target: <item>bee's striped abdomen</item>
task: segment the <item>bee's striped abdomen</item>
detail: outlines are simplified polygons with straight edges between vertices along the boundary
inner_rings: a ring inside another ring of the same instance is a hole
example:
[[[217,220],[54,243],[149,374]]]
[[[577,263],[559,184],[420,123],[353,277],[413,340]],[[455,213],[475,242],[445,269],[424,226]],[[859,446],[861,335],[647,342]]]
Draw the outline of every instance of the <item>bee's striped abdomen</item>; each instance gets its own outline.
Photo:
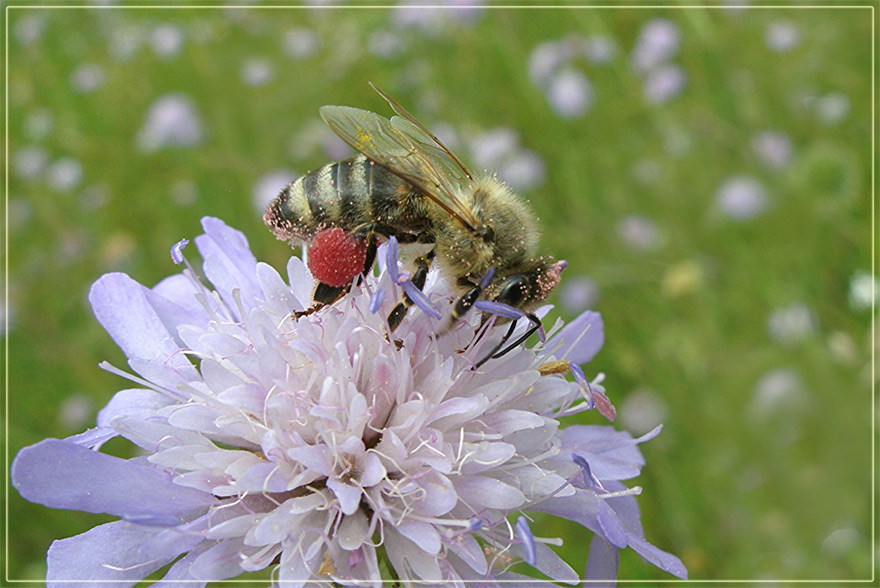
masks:
[[[370,227],[385,236],[411,234],[423,231],[428,223],[422,194],[414,187],[393,173],[361,155],[350,159],[326,165],[298,179],[285,188],[267,209],[264,219],[279,239],[290,241],[293,246],[296,241],[311,241],[315,234],[327,227],[338,227],[350,233]]]

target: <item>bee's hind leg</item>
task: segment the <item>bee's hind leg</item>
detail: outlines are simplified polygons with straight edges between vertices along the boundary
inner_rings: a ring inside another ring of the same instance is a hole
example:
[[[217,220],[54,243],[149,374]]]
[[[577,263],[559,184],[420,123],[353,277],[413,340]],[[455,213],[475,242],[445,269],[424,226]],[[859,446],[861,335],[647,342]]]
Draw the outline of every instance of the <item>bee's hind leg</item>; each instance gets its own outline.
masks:
[[[310,307],[302,311],[294,311],[294,318],[296,319],[313,314],[325,306],[331,305],[350,291],[351,283],[345,285],[340,287],[330,286],[319,281],[312,297],[313,303]]]
[[[294,315],[296,319],[312,314],[327,305],[331,305],[337,301],[350,291],[352,283],[351,282],[339,287],[328,285],[319,281],[312,297],[313,303],[309,308],[303,311],[296,311]],[[359,284],[368,273],[369,273],[375,263],[378,241],[374,233],[365,237],[367,240],[367,248],[365,261],[363,271],[357,278]]]

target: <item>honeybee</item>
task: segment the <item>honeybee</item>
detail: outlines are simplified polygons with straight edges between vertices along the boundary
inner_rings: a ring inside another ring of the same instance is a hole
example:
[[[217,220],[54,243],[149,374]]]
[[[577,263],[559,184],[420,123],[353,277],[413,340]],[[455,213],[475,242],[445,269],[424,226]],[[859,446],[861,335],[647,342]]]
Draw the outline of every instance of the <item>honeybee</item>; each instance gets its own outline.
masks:
[[[278,238],[295,246],[300,242],[311,243],[317,234],[329,228],[339,228],[367,246],[362,272],[371,270],[378,242],[393,237],[402,245],[421,243],[431,248],[417,259],[411,281],[422,290],[430,266],[435,262],[459,293],[446,328],[466,314],[480,298],[513,307],[532,322],[532,328],[515,343],[499,352],[513,332],[514,324],[488,357],[503,355],[542,325],[531,310],[557,286],[566,263],[538,253],[538,230],[535,215],[508,186],[492,174],[475,175],[435,136],[399,104],[371,83],[397,114],[390,119],[369,111],[343,106],[323,106],[319,113],[333,131],[360,154],[346,160],[330,163],[290,183],[269,205],[263,219]],[[350,279],[346,285],[319,283],[313,297],[315,305],[310,311],[335,301],[352,285]],[[406,294],[390,313],[388,321],[392,331],[400,324],[413,300]]]

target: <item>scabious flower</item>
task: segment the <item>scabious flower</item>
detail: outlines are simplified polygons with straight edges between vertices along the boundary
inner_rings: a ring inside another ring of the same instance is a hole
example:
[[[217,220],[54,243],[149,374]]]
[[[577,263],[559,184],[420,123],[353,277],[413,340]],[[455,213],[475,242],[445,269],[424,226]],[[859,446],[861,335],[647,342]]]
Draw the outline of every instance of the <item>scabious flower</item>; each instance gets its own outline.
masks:
[[[116,394],[99,415],[97,428],[64,440],[50,439],[21,450],[12,467],[13,484],[25,498],[53,507],[108,513],[121,519],[53,543],[48,552],[48,582],[99,581],[126,587],[169,565],[158,587],[180,582],[193,587],[272,566],[272,580],[286,587],[323,584],[381,586],[383,579],[443,585],[498,586],[501,580],[520,579],[533,568],[554,581],[577,584],[579,575],[549,548],[560,540],[542,536],[527,512],[546,512],[576,521],[594,533],[585,576],[594,579],[615,578],[618,550],[628,546],[659,567],[683,579],[687,572],[678,559],[645,542],[634,495],[641,491],[620,482],[636,476],[644,462],[637,445],[657,435],[660,427],[639,438],[601,425],[560,427],[560,418],[596,407],[613,415],[599,376],[588,382],[577,364],[590,360],[603,342],[600,316],[588,311],[533,348],[522,346],[472,369],[507,329],[473,312],[442,337],[441,322],[416,305],[389,338],[385,318],[398,299],[401,273],[395,268],[367,278],[336,304],[295,320],[294,313],[308,308],[314,281],[300,258],[289,259],[286,282],[271,266],[255,261],[242,234],[208,217],[195,244],[204,260],[203,271],[213,290],[200,281],[191,267],[147,289],[123,274],[106,274],[91,288],[90,299],[97,318],[123,350],[135,375],[103,365],[137,384]],[[439,274],[432,272],[423,291],[432,304],[448,313],[455,295]],[[142,455],[126,460],[97,452],[102,443],[120,435],[142,449]],[[566,360],[572,362],[574,380],[566,379]],[[187,263],[180,243],[173,259]]]

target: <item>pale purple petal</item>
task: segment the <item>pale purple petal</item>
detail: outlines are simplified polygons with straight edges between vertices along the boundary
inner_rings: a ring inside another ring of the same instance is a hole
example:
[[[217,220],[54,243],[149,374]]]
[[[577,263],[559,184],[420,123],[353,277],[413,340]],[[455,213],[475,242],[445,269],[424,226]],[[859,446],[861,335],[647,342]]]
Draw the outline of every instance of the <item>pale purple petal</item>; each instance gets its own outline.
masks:
[[[520,490],[496,479],[483,476],[466,476],[455,481],[455,487],[461,499],[470,504],[481,504],[488,508],[511,509],[520,507],[525,501],[525,497]]]
[[[241,539],[228,539],[220,542],[207,550],[195,559],[189,569],[189,573],[195,578],[199,580],[214,581],[226,579],[240,575],[243,571],[239,564],[240,560],[239,553],[243,545]]]
[[[661,550],[647,542],[643,538],[630,535],[629,540],[629,546],[631,547],[645,559],[659,568],[677,577],[686,580],[688,576],[687,570],[679,558],[673,555]]]
[[[441,546],[441,539],[433,524],[418,521],[409,521],[396,526],[395,529],[402,535],[417,545],[425,552],[436,556],[440,552]]]
[[[594,476],[600,480],[612,479],[617,480],[629,479],[638,475],[645,462],[637,444],[655,437],[662,427],[656,428],[647,434],[634,440],[629,433],[616,431],[610,427],[587,425],[573,425],[561,431],[560,436],[562,447],[585,458],[589,463]]]
[[[605,500],[600,499],[598,504],[597,515],[597,520],[602,531],[602,536],[614,546],[620,548],[626,547],[627,543],[627,533],[620,520],[614,510],[609,506]]]
[[[578,584],[580,580],[576,571],[573,569],[552,550],[542,543],[536,543],[535,548],[536,554],[534,567],[555,582],[561,582],[570,585]],[[516,543],[512,549],[513,553],[526,561],[527,555],[522,545]],[[513,580],[514,576],[500,575],[498,579]],[[528,583],[517,582],[510,584],[514,586],[528,586]],[[540,585],[546,585],[546,582],[541,582]]]
[[[583,579],[591,582],[584,582],[584,588],[596,586],[603,588],[615,588],[618,571],[619,553],[618,549],[612,546],[599,535],[594,535],[590,547],[588,559]],[[607,580],[607,582],[598,582],[601,580]]]
[[[408,566],[422,580],[430,582],[440,582],[442,575],[437,557],[427,554],[408,539],[404,537],[391,527],[386,531],[385,540],[385,550],[396,570],[405,570]]]
[[[100,426],[95,428],[86,430],[85,432],[65,438],[64,441],[92,449],[98,448],[107,441],[119,435],[117,431],[109,427],[104,426]]]
[[[171,566],[163,578],[158,582],[152,584],[150,588],[202,588],[207,585],[208,580],[196,580],[189,571],[194,561],[213,544],[207,542],[195,547]]]
[[[485,554],[480,545],[472,535],[467,533],[456,536],[454,541],[448,543],[449,549],[454,553],[465,563],[476,572],[481,574],[485,574],[488,568]]]
[[[337,531],[336,537],[341,548],[350,551],[358,548],[369,539],[369,521],[362,511],[357,511],[353,515],[344,517]]]
[[[209,319],[206,309],[199,301],[196,296],[199,292],[194,280],[183,273],[178,273],[165,278],[155,285],[152,290],[155,294],[174,303],[178,312],[177,319],[172,319],[165,323],[177,325],[187,324],[192,325],[206,326]],[[172,331],[177,332],[172,327]]]
[[[98,582],[113,582],[112,586],[121,587],[132,586],[167,563],[170,559],[148,560],[140,552],[140,546],[158,533],[159,529],[117,521],[99,526],[77,536],[53,542],[48,551],[47,586],[54,588],[83,586],[85,582],[103,585]]]
[[[164,312],[175,305],[135,282],[125,274],[111,273],[103,276],[91,287],[89,299],[98,320],[129,358],[155,359],[165,362],[169,369],[175,369],[190,379],[198,377],[194,367],[180,351],[175,335],[163,321],[162,316],[167,318],[173,314]]]
[[[347,515],[353,514],[357,509],[359,505],[362,493],[360,489],[341,482],[334,478],[327,479],[327,487],[331,489],[339,501],[342,512]]]
[[[575,494],[563,497],[550,497],[530,507],[531,510],[553,514],[580,524],[597,533],[601,533],[601,528],[598,523],[597,516],[600,501],[592,491],[578,489]]]
[[[51,507],[135,517],[176,517],[183,519],[217,502],[212,495],[174,484],[171,477],[155,469],[143,466],[118,458],[95,452],[74,444],[54,439],[48,439],[20,450],[12,466],[12,482],[25,499]]]
[[[229,227],[219,219],[206,217],[201,221],[206,234],[196,237],[195,242],[204,260],[204,273],[218,291],[229,309],[237,315],[237,305],[232,294],[234,290],[239,290],[244,308],[252,308],[262,294],[256,275],[256,259],[250,251],[246,238],[241,232]]]
[[[556,358],[570,361],[577,364],[583,364],[589,362],[598,353],[604,342],[604,328],[600,314],[589,310],[584,312],[572,321],[567,324],[544,345],[545,349],[553,351]],[[561,345],[557,351],[556,345]]]
[[[136,416],[144,418],[151,416],[159,409],[173,403],[167,396],[148,389],[127,389],[117,392],[106,406],[98,414],[96,423],[100,426],[109,426],[115,416]]]

